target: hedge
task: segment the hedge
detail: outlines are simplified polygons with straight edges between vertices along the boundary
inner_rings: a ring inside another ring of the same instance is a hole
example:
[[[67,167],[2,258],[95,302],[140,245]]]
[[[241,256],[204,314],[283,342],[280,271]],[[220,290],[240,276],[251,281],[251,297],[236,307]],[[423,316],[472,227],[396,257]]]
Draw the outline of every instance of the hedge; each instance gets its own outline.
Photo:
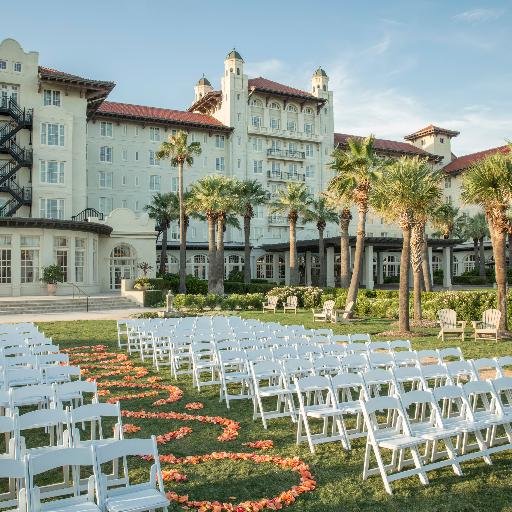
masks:
[[[255,283],[245,284],[241,282],[237,282],[225,281],[224,284],[224,290],[226,294],[233,293],[266,293],[274,288],[275,284],[265,282],[263,283]]]
[[[143,303],[144,307],[158,307],[163,305],[164,298],[161,290],[145,290],[143,297]]]
[[[174,297],[173,306],[179,310],[185,309],[195,311],[213,310],[217,309],[224,310],[250,310],[261,309],[262,305],[265,301],[265,295],[258,293],[251,294],[232,294],[227,296],[223,296],[212,294],[179,294]]]

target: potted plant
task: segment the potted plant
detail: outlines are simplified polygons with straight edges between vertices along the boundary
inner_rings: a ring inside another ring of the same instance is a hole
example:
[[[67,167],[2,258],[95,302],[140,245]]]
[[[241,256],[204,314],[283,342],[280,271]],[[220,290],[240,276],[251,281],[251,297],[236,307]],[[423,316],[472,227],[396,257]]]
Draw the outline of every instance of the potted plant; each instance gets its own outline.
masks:
[[[43,267],[41,281],[47,284],[47,290],[49,295],[55,295],[57,288],[57,282],[63,282],[64,274],[60,266],[56,265],[49,265],[51,266]]]
[[[154,268],[147,262],[141,262],[137,267],[142,271],[143,275],[143,277],[147,277],[148,272],[152,270]]]

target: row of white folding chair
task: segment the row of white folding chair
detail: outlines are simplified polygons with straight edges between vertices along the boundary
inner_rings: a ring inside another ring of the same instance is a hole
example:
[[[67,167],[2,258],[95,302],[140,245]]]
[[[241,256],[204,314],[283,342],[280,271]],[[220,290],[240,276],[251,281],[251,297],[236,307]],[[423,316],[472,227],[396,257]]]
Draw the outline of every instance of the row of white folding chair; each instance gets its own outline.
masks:
[[[76,366],[49,365],[42,368],[35,368],[16,366],[0,369],[0,389],[7,390],[12,387],[40,384],[50,384],[62,382],[68,382],[75,378],[80,380],[80,368]]]
[[[462,475],[460,463],[476,458],[483,458],[486,463],[491,464],[490,455],[496,452],[512,449],[511,408],[512,378],[503,377],[491,382],[471,381],[460,386],[448,385],[436,388],[431,391],[417,390],[401,394],[396,397],[376,397],[362,402],[363,412],[368,433],[363,475],[364,480],[371,474],[380,473],[387,492],[391,494],[391,482],[400,478],[418,475],[423,484],[428,483],[427,472],[450,464],[457,475]],[[390,408],[397,419],[391,426],[388,421],[382,422],[375,413],[388,410],[388,419]],[[385,466],[381,453],[384,448],[392,451],[392,463]],[[374,453],[378,467],[370,469],[370,450]],[[404,450],[411,450],[412,460],[404,460]],[[495,435],[498,428],[503,428],[505,435],[499,438]],[[475,435],[476,443],[468,444],[469,434]],[[440,440],[444,443],[446,451],[437,450]],[[419,446],[425,446],[425,453],[420,455]],[[403,469],[412,463],[414,467],[410,469]],[[457,440],[454,448],[452,438]]]
[[[131,510],[143,511],[168,510],[169,501],[165,495],[155,436],[149,439],[118,440],[107,447],[69,448],[63,447],[48,453],[29,455],[21,460],[0,459],[0,478],[18,481],[17,495],[3,495],[0,507],[13,507],[10,512],[38,512],[42,510],[46,512],[115,512]],[[126,460],[128,456],[144,457],[153,460],[149,480],[134,485],[127,480],[114,488],[108,485],[108,477],[103,472],[102,466],[120,459]],[[62,467],[63,478],[62,482],[41,486],[36,485],[36,477]],[[81,485],[80,475],[84,468],[89,468],[90,475],[85,488]],[[71,468],[71,480],[67,468]]]
[[[18,366],[21,367],[42,368],[55,365],[65,365],[69,364],[69,355],[64,353],[38,354],[24,354],[20,351],[17,350],[13,353],[3,357],[0,353],[0,368],[6,368]]]

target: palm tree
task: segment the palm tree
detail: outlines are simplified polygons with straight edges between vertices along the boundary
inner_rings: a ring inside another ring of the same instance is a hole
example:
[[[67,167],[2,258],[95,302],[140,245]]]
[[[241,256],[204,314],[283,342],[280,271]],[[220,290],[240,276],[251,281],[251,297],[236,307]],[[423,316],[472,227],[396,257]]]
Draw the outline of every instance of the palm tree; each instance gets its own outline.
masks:
[[[473,241],[473,247],[475,264],[475,268],[478,268],[480,277],[485,277],[485,255],[484,238],[490,235],[484,212],[480,212],[471,217],[465,216],[462,232],[465,239]]]
[[[446,202],[441,205],[431,213],[430,219],[433,226],[444,239],[449,239],[453,234],[456,226],[459,209],[450,203],[452,202]],[[450,283],[451,281],[453,262],[453,250],[450,246],[450,256],[449,258],[450,262],[449,269],[445,270],[450,274]]]
[[[440,198],[439,177],[424,160],[418,157],[402,157],[386,167],[380,180],[375,183],[371,201],[373,208],[390,221],[399,223],[403,234],[403,240],[400,265],[399,303],[399,331],[404,332],[410,331],[409,312],[409,273],[412,229],[418,217],[424,217],[426,208]]]
[[[348,150],[335,149],[333,153],[334,160],[330,167],[338,173],[328,185],[328,189],[334,192],[340,197],[346,199],[349,204],[356,204],[358,211],[358,219],[355,254],[351,279],[346,301],[346,309],[354,307],[357,297],[363,260],[364,249],[365,227],[371,189],[377,178],[379,168],[383,163],[377,156],[374,149],[374,137],[370,136],[363,139],[356,138],[347,140]]]
[[[159,273],[163,274],[165,271],[165,266],[167,258],[167,242],[168,230],[172,222],[176,221],[179,217],[179,203],[178,196],[171,192],[167,193],[158,193],[153,196],[152,202],[144,207],[144,211],[148,212],[149,217],[155,221],[158,227],[158,231],[162,232],[162,243],[159,269]]]
[[[269,195],[260,182],[256,180],[248,180],[239,182],[235,191],[239,202],[238,206],[240,215],[243,217],[244,225],[244,283],[248,285],[251,281],[251,269],[250,262],[251,252],[250,235],[251,221],[254,216],[254,207],[267,204],[269,199]]]
[[[497,307],[501,312],[500,331],[507,331],[507,300],[506,237],[509,226],[509,221],[507,217],[507,210],[512,199],[512,154],[495,153],[477,162],[464,173],[462,181],[462,199],[467,203],[479,204],[483,209],[489,226],[495,265],[495,275],[497,287]]]
[[[327,286],[326,273],[326,267],[324,241],[324,233],[327,223],[339,222],[339,216],[329,204],[328,200],[325,197],[321,196],[317,199],[312,199],[309,210],[305,213],[304,218],[305,222],[315,222],[317,227],[319,240],[318,244],[319,258],[319,286],[323,287]]]
[[[194,155],[201,155],[201,147],[199,142],[193,142],[189,144],[187,140],[187,133],[183,131],[179,131],[174,135],[169,135],[168,141],[163,141],[155,156],[159,159],[169,159],[173,167],[177,165],[178,171],[178,187],[179,209],[180,247],[179,270],[179,279],[180,277],[179,290],[180,293],[186,293],[186,228],[185,209],[183,179],[183,171],[185,165],[192,166],[194,159]]]
[[[289,264],[290,274],[290,284],[294,285],[298,284],[297,258],[296,255],[296,227],[299,216],[304,216],[309,210],[309,206],[312,198],[304,183],[289,183],[286,188],[278,191],[277,199],[270,206],[270,210],[272,214],[279,213],[287,215],[289,223],[289,242],[290,260]]]
[[[350,281],[350,246],[349,227],[352,216],[349,205],[343,197],[339,197],[334,190],[326,190],[323,194],[329,204],[334,208],[338,209],[339,226],[340,230],[340,288],[348,288]]]

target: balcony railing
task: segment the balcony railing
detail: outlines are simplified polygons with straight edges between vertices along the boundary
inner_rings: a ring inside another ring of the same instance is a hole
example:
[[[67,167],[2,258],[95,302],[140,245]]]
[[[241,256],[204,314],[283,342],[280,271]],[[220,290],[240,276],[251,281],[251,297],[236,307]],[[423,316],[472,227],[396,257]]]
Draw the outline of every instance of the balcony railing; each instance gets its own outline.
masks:
[[[298,151],[292,150],[283,150],[275,148],[267,149],[267,156],[270,157],[288,160],[301,160],[305,159],[305,152]]]
[[[104,214],[93,208],[86,208],[77,214],[73,216],[72,215],[72,220],[77,221],[88,221],[88,218],[95,217],[93,218],[98,218],[99,220],[103,220],[104,218]]]
[[[301,173],[292,172],[284,171],[276,171],[268,170],[267,175],[268,179],[276,181],[299,181],[305,182],[305,175]]]
[[[289,225],[288,217],[284,216],[274,215],[270,215],[268,218],[268,223],[274,225],[284,226]]]

